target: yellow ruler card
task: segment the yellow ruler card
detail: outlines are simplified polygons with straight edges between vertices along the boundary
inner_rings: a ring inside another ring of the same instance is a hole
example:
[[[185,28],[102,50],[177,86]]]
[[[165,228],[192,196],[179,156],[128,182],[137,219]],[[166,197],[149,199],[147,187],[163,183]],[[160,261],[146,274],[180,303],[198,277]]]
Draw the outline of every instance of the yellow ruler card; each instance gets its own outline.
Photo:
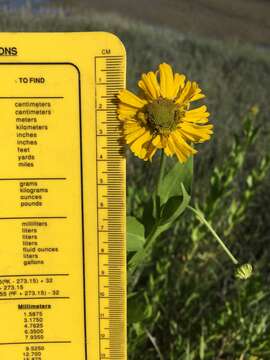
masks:
[[[117,106],[116,95],[125,85],[126,60],[124,47],[117,37],[108,33],[1,33],[0,38],[0,220],[0,360],[7,360],[126,360],[126,304],[125,239],[125,164],[121,142],[121,130],[116,111]]]

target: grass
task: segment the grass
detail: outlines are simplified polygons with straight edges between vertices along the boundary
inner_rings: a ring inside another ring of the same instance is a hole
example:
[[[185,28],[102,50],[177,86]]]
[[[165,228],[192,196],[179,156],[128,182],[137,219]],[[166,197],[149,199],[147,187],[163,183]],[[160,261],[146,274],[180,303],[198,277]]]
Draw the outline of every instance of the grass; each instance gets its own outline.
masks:
[[[170,0],[166,1],[160,0],[155,0],[155,2],[146,2],[143,0],[132,1],[120,0],[108,1],[110,0],[91,0],[91,2],[84,0],[65,0],[64,3],[79,9],[92,8],[101,11],[113,11],[122,15],[147,23],[171,27],[177,31],[202,36],[219,39],[239,39],[246,42],[254,42],[254,43],[268,46],[270,34],[268,14],[270,10],[269,2],[262,0],[235,0],[231,1],[225,0],[192,0]],[[63,3],[63,0],[54,0],[53,3],[59,4]]]
[[[233,134],[238,134],[239,140],[243,139],[244,114],[254,105],[260,106],[260,113],[254,122],[262,127],[256,143],[248,148],[245,162],[237,171],[230,184],[233,190],[232,198],[221,195],[220,213],[213,215],[208,208],[220,234],[227,234],[226,240],[233,245],[234,250],[246,259],[257,263],[257,271],[252,281],[240,285],[232,280],[232,272],[223,256],[218,252],[209,235],[199,227],[194,218],[188,216],[157,245],[150,265],[138,289],[142,294],[147,311],[146,319],[130,328],[129,358],[149,360],[160,359],[169,360],[216,359],[220,360],[249,359],[270,359],[269,326],[269,239],[270,207],[269,177],[265,176],[260,179],[260,184],[246,205],[244,218],[228,230],[229,209],[234,198],[241,205],[241,194],[246,188],[246,179],[257,166],[264,153],[269,152],[270,106],[270,89],[269,85],[270,57],[269,52],[259,50],[254,46],[242,45],[236,42],[220,42],[184,35],[176,31],[142,24],[123,19],[115,15],[101,15],[90,11],[82,13],[63,9],[38,13],[26,8],[19,12],[0,12],[0,31],[110,31],[117,34],[126,45],[128,57],[128,87],[134,89],[141,72],[154,68],[162,61],[170,62],[177,70],[200,82],[207,95],[207,99],[215,129],[214,140],[200,147],[200,154],[196,159],[195,194],[206,207],[210,200],[211,190],[209,183],[215,165],[223,170],[225,179],[230,170],[223,164],[233,144]],[[155,176],[155,161],[152,169],[128,154],[129,211],[136,214],[139,210],[140,196],[149,194],[144,185],[147,179]],[[197,228],[201,233],[198,242]]]

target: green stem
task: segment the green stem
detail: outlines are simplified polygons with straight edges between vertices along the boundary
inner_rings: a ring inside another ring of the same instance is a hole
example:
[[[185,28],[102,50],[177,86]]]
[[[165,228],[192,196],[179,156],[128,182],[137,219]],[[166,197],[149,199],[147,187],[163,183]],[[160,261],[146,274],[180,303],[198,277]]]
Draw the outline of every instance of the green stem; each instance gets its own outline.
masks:
[[[164,152],[163,148],[161,151],[160,162],[160,167],[158,179],[156,189],[156,196],[159,196],[160,194],[160,188],[164,175],[165,168],[166,162],[166,157],[164,153]]]
[[[188,208],[194,213],[195,213],[198,218],[202,223],[206,225],[206,226],[210,231],[226,253],[235,265],[236,265],[239,263],[238,261],[233,255],[212,227],[204,217],[202,213],[194,208],[188,205],[187,208]]]
[[[166,157],[162,148],[160,159],[160,165],[158,179],[155,190],[153,202],[154,206],[153,212],[156,219],[156,222],[146,240],[144,248],[139,251],[133,256],[129,262],[129,275],[132,275],[138,266],[144,263],[147,256],[149,256],[150,251],[158,235],[160,234],[158,230],[158,221],[160,202],[160,189],[164,175],[166,164]]]
[[[166,157],[164,153],[164,152],[163,148],[161,151],[160,160],[160,164],[158,178],[155,191],[153,194],[153,214],[156,219],[159,217],[160,199],[160,189],[162,181],[164,177],[164,174],[166,162]]]

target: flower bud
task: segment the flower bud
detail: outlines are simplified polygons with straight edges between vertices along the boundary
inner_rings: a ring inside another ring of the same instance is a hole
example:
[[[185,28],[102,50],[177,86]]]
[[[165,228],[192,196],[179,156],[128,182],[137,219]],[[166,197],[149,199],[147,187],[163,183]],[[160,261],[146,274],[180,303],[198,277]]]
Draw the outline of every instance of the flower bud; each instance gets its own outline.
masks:
[[[235,271],[235,276],[240,279],[245,280],[249,278],[252,275],[253,269],[251,264],[247,263],[237,268],[236,273]]]

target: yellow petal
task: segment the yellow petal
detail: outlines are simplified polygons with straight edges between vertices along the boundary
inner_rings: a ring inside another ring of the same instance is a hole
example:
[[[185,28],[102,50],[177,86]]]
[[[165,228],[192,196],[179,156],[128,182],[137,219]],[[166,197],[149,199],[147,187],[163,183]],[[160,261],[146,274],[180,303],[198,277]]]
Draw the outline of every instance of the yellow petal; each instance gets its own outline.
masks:
[[[181,104],[184,103],[189,92],[191,87],[191,83],[190,81],[186,81],[188,82],[186,83],[184,88],[180,94],[179,98],[175,100],[175,103]]]
[[[160,88],[159,84],[157,80],[156,74],[153,72],[149,72],[148,75],[151,81],[152,85],[155,90],[155,98],[161,97],[160,96]]]
[[[173,138],[170,136],[168,140],[168,146],[170,150],[174,155],[175,153],[180,163],[184,163],[185,162],[187,158],[186,157],[182,152],[180,149],[175,146]]]
[[[170,99],[174,99],[173,95],[175,91],[175,86],[173,72],[171,66],[168,64],[164,63],[159,65],[160,79],[160,89],[161,95],[165,98]]]
[[[180,104],[195,101],[201,99],[205,97],[205,95],[201,93],[201,90],[196,82],[193,81],[193,82],[188,81],[182,92],[181,92],[179,97],[175,100],[175,102]]]
[[[127,135],[133,133],[133,132],[141,129],[142,127],[135,122],[132,123],[134,124],[128,123],[128,124],[127,126],[125,122],[124,130],[124,134]]]
[[[188,154],[186,155],[195,154],[197,151],[191,146],[182,138],[181,133],[180,133],[176,130],[171,134],[174,141],[175,146],[181,149],[183,153],[184,153]]]
[[[203,90],[201,90],[196,82],[192,82],[192,85],[189,93],[186,100],[190,102],[192,102],[200,99],[205,98],[205,95],[200,92]]]
[[[164,153],[165,151],[166,156],[171,156],[175,153],[173,152],[172,152],[169,146],[169,139],[167,145],[164,149]]]
[[[212,128],[213,130],[213,125],[211,124],[202,125],[196,124],[187,123],[183,123],[183,127],[193,128],[194,129],[198,131],[206,131],[206,130],[211,132],[212,133],[213,133]]]
[[[170,152],[173,154],[175,153],[175,149],[173,141],[171,137],[172,136],[169,136],[168,141],[167,147],[168,147]]]
[[[125,138],[127,144],[129,144],[133,142],[139,138],[145,133],[145,129],[143,128],[141,128],[131,133],[126,135]]]
[[[131,143],[130,148],[138,157],[142,158],[141,151],[143,144],[152,139],[150,138],[152,137],[149,131],[145,131],[145,129],[144,128],[144,133],[138,138]]]
[[[185,112],[184,117],[182,118],[182,122],[183,121],[198,123],[204,123],[208,121],[207,117],[211,114],[205,111],[207,110],[206,106],[201,106],[201,107],[191,110]]]
[[[138,110],[138,109],[132,106],[122,103],[120,103],[118,107],[118,118],[121,120],[126,120],[135,117]]]
[[[172,95],[174,100],[178,95],[180,90],[183,89],[185,83],[185,79],[186,77],[184,75],[176,73],[174,76],[174,88],[173,93]]]
[[[196,140],[197,139],[193,136],[191,134],[187,133],[180,128],[177,128],[177,129],[181,135],[184,140],[187,141],[194,143]]]
[[[161,135],[161,142],[162,148],[165,148],[167,146],[168,142],[168,137],[163,135]]]
[[[194,138],[194,142],[200,142],[200,143],[210,139],[210,135],[214,132],[212,131],[213,125],[209,124],[210,125],[203,125],[201,126],[193,124],[187,123],[183,123],[182,122],[181,127],[182,130],[185,134],[190,135]]]
[[[143,90],[143,96],[145,96],[147,100],[148,99],[153,100],[152,96],[147,87],[144,81],[143,80],[139,80],[138,83],[138,87],[141,88],[142,92]]]
[[[134,107],[138,109],[142,108],[147,102],[145,100],[140,98],[131,92],[127,90],[122,90],[118,95],[118,97],[120,100],[122,102],[129,105]]]
[[[207,118],[199,118],[198,120],[194,120],[193,118],[186,117],[184,118],[180,119],[184,122],[200,124],[205,124],[209,122],[209,119]]]
[[[156,147],[161,149],[162,147],[161,141],[161,137],[160,135],[156,135],[152,141],[153,145]]]
[[[142,146],[140,149],[138,154],[137,155],[138,157],[145,160],[146,154],[147,154],[147,150],[146,147]]]
[[[191,97],[189,101],[191,102],[199,100],[205,98],[205,95],[201,93],[197,93],[199,94],[195,94],[195,95]]]
[[[182,163],[186,161],[188,157],[189,157],[197,152],[195,149],[194,149],[183,140],[181,136],[180,136],[175,132],[171,134],[171,136],[175,150],[175,152],[180,162]]]
[[[205,113],[207,111],[207,107],[204,105],[202,106],[201,106],[197,108],[187,111],[185,115],[193,116],[197,116],[198,114]]]
[[[143,90],[146,96],[153,100],[159,97],[160,95],[160,89],[159,85],[157,81],[156,74],[155,76],[154,72],[150,72],[146,74],[144,74],[142,75],[142,79],[138,82],[138,86]]]

